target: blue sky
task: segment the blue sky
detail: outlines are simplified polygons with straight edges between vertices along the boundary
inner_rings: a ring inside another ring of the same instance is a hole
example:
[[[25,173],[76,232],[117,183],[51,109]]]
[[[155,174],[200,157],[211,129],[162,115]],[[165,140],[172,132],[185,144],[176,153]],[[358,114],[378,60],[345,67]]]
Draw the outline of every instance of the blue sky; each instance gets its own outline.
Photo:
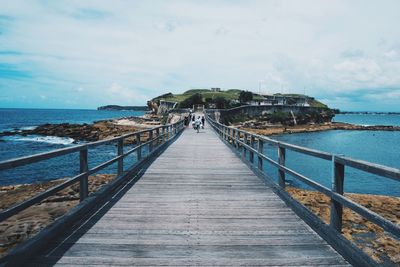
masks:
[[[142,105],[149,99],[165,92],[179,93],[191,88],[240,88],[258,92],[260,86],[263,93],[306,93],[334,107],[344,110],[363,110],[400,111],[400,1],[336,0],[294,1],[152,1],[13,1],[0,1],[0,107],[67,108],[94,108],[105,104]]]

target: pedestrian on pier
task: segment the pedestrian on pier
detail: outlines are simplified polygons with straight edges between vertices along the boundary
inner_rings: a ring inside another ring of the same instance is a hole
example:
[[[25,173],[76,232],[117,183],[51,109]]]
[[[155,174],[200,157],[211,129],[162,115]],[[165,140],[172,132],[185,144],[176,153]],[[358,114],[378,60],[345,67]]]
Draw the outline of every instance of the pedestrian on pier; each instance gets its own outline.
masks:
[[[195,131],[196,129],[198,134],[200,129],[201,123],[201,119],[199,115],[195,122],[195,127],[194,125]]]
[[[203,130],[204,129],[205,123],[205,119],[204,114],[201,119],[202,125]]]
[[[189,118],[190,117],[186,116],[184,118],[184,125],[187,127],[189,124]]]

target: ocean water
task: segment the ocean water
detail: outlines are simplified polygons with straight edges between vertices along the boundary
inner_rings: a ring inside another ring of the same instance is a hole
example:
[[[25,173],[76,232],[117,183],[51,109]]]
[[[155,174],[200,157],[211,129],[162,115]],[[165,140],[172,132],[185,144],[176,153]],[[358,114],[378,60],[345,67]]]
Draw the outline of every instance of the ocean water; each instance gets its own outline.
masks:
[[[385,125],[400,126],[400,113],[399,115],[395,114],[336,114],[334,118],[335,123],[336,122],[342,122],[361,125]]]
[[[130,116],[139,116],[145,113],[142,111],[118,111],[96,110],[53,109],[4,109],[0,108],[0,131],[24,129],[30,129],[36,126],[47,123],[91,123],[95,121]]]
[[[13,130],[30,129],[41,124],[48,123],[91,123],[99,120],[144,115],[144,111],[127,111],[83,110],[39,109],[0,109],[0,132]],[[77,152],[72,154],[63,156],[10,170],[0,171],[0,185],[5,185],[45,181],[65,177],[70,177],[79,173],[79,156]],[[0,161],[6,160],[53,150],[76,145],[72,138],[65,138],[50,136],[40,136],[30,135],[26,136],[17,135],[11,136],[0,137]],[[89,168],[93,167],[101,163],[114,157],[117,153],[116,145],[110,144],[100,146],[94,149],[89,149]],[[115,164],[105,169],[102,173],[115,173],[116,168]],[[134,153],[125,159],[126,163],[132,164],[136,159]],[[127,151],[132,146],[126,146]]]
[[[297,145],[353,158],[367,161],[400,169],[400,132],[380,131],[359,131],[329,130],[331,131],[308,133],[289,134],[273,136],[272,138],[278,140]],[[348,167],[345,167],[345,192],[389,195],[396,196],[400,196],[400,182],[371,174]],[[290,168],[330,188],[331,186],[332,162],[320,159],[287,150],[286,155],[286,165]],[[277,148],[270,146],[265,146],[265,153],[277,161]],[[265,170],[268,175],[277,180],[277,169],[266,163]],[[290,181],[293,185],[305,188],[309,188],[308,186],[300,182],[296,178],[289,177]]]

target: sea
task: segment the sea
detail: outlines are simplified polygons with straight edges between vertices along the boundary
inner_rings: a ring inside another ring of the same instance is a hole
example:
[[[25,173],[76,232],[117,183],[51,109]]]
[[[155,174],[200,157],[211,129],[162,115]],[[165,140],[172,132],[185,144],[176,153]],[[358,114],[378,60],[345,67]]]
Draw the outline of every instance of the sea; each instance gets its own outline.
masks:
[[[333,130],[321,132],[276,135],[271,138],[290,143],[331,153],[368,161],[400,169],[400,132],[378,131],[354,131]],[[0,109],[0,132],[27,129],[31,129],[41,124],[48,123],[91,123],[99,120],[144,115],[143,111],[72,110],[52,109]],[[72,154],[10,170],[0,171],[0,185],[7,185],[40,182],[76,175],[79,171],[79,153]],[[17,136],[0,137],[0,161],[76,145],[74,139],[48,136]],[[370,174],[347,167],[345,167],[345,192],[354,193],[362,193],[400,196],[400,182]],[[286,159],[286,165],[290,168],[311,178],[327,187],[331,187],[331,177],[332,169],[331,162],[307,156],[287,150]],[[334,121],[365,125],[391,125],[400,126],[400,115],[388,114],[339,114],[335,116]],[[89,168],[93,167],[114,157],[117,152],[116,146],[112,144],[89,150]],[[265,163],[265,172],[274,179],[277,180],[277,169]],[[275,147],[265,146],[265,153],[273,159],[277,159],[277,152]],[[303,184],[292,177],[288,177],[289,183],[298,187],[309,189],[307,185]],[[134,153],[125,159],[125,165],[132,164],[137,160]],[[116,168],[115,164],[105,169],[102,173],[116,173]],[[131,147],[125,146],[126,151]]]
[[[71,109],[0,109],[0,132],[9,131],[18,131],[28,129],[33,129],[39,125],[47,123],[91,123],[101,120],[133,116],[140,116],[144,114],[144,111],[122,111]],[[0,185],[6,185],[21,184],[46,181],[60,178],[71,177],[79,173],[79,153],[71,154],[13,169],[0,171]],[[17,135],[0,137],[0,161],[2,161],[49,151],[72,146],[79,144],[74,139],[61,137],[28,135],[28,136]],[[114,157],[118,151],[114,144],[107,144],[89,150],[88,154],[89,168],[94,167],[101,163]],[[115,173],[116,168],[115,163],[101,172],[103,173]],[[136,160],[134,153],[125,159],[126,164],[133,164]],[[131,147],[125,146],[125,151]]]
[[[338,155],[344,155],[349,157],[400,169],[400,131],[359,131],[337,130],[330,130],[330,131],[276,135],[271,138],[281,141]],[[345,166],[345,176],[344,191],[350,193],[361,193],[400,196],[400,182],[390,179],[371,174]],[[288,150],[286,151],[286,165],[290,168],[330,188],[332,181],[332,163],[323,159],[319,159]],[[388,114],[339,114],[335,116],[334,121],[363,125],[389,125],[400,126],[400,115]],[[266,173],[277,181],[277,172],[275,168],[270,165],[266,164],[265,169]],[[277,151],[276,147],[266,146],[265,151],[271,158],[277,160]],[[291,184],[297,187],[312,189],[293,177],[288,177]]]

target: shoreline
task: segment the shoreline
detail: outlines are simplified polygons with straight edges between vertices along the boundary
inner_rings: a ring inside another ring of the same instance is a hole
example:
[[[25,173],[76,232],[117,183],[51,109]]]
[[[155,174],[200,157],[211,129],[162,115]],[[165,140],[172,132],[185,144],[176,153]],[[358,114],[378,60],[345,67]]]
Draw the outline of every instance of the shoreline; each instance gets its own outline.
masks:
[[[44,228],[68,212],[72,208],[79,204],[79,183],[68,187],[60,191],[54,195],[45,199],[39,204],[28,208],[0,223],[0,257],[5,256],[8,252],[19,244],[33,237]],[[4,210],[37,194],[61,183],[69,178],[62,178],[40,183],[24,184],[5,186],[0,186],[0,210]],[[115,174],[97,174],[99,175],[89,176],[89,192],[94,192],[98,190],[103,186],[115,178]]]
[[[315,124],[309,124],[292,126],[274,125],[268,125],[256,122],[244,122],[246,123],[231,125],[240,129],[258,134],[267,136],[281,134],[303,133],[312,132],[326,131],[331,130],[342,130],[365,131],[400,131],[400,126],[378,125],[374,125],[368,126],[346,123],[339,122],[335,122]]]
[[[166,117],[159,115],[145,114],[141,116],[133,116],[111,119],[95,121],[91,123],[75,124],[77,123],[46,123],[35,127],[31,126],[24,127],[10,131],[6,131],[0,132],[0,142],[6,141],[1,137],[20,136],[24,137],[29,136],[59,137],[64,138],[72,138],[74,143],[82,141],[87,142],[91,142],[108,139],[130,133],[159,126],[165,123],[173,123],[179,120],[181,116],[177,114],[170,114]],[[134,143],[135,139],[134,137],[126,139],[127,143]]]
[[[342,233],[345,238],[353,242],[367,254],[380,263],[400,264],[400,241],[390,237],[383,229],[372,223],[350,210],[345,208],[343,212],[343,228]],[[398,224],[400,223],[400,197],[380,195],[376,195],[353,193],[345,193],[345,196],[363,206],[364,206],[391,221]],[[292,197],[301,203],[316,215],[321,218],[324,223],[329,224],[330,216],[330,198],[317,191],[308,190],[295,187],[287,187],[286,190]]]
[[[0,132],[0,141],[2,137],[17,136],[45,136],[67,138],[71,138],[75,141],[72,143],[76,143],[80,141],[92,142],[111,138],[128,133],[161,125],[159,117],[148,116],[144,115],[142,116],[136,116],[124,117],[115,119],[95,121],[95,122],[89,124],[85,123],[83,124],[67,123],[54,124],[48,123],[33,127],[24,127],[20,129],[12,131],[6,131]]]

